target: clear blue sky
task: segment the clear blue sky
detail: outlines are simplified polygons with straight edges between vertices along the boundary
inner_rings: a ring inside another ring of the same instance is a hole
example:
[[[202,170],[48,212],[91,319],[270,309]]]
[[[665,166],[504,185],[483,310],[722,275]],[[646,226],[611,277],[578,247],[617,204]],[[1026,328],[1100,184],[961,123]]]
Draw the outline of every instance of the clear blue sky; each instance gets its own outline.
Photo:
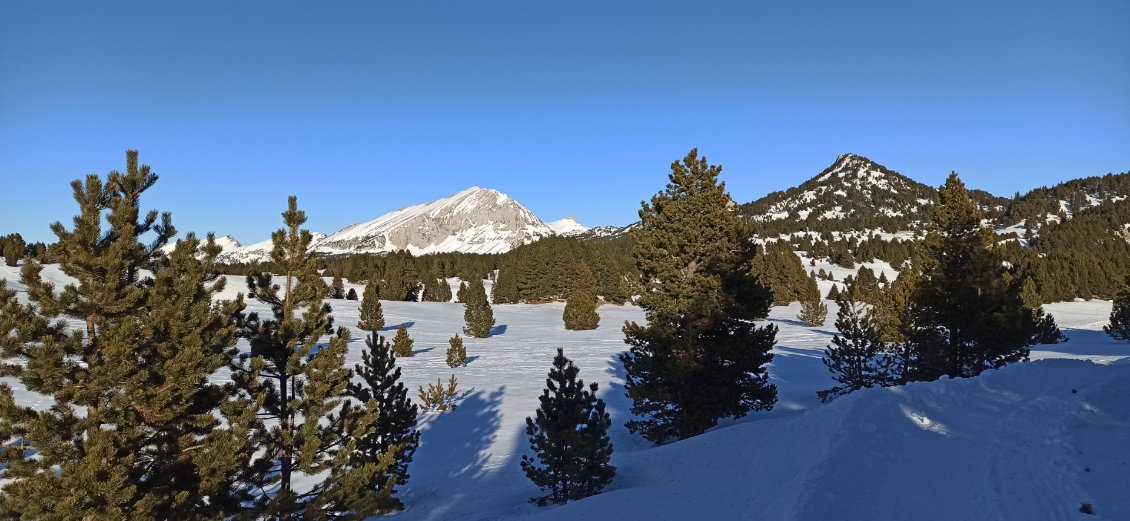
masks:
[[[635,220],[639,202],[664,186],[669,163],[696,146],[723,169],[729,189],[742,202],[801,183],[845,152],[859,153],[933,186],[955,169],[969,185],[1005,195],[1071,178],[1130,170],[1130,2],[1114,0],[983,2],[492,2],[53,2],[8,0],[0,6],[0,234],[18,230],[31,240],[51,240],[46,224],[75,214],[67,182],[82,175],[124,168],[124,150],[136,147],[161,178],[144,205],[172,212],[181,231],[232,233],[245,243],[265,239],[278,226],[287,194],[297,194],[312,229],[326,232],[475,185],[501,189],[548,221],[573,213],[584,225],[626,224]]]

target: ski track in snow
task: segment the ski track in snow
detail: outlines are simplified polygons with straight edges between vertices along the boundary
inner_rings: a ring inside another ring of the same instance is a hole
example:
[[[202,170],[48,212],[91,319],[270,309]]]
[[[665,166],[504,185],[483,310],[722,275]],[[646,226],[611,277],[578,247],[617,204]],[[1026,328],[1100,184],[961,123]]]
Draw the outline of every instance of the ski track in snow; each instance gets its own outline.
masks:
[[[780,328],[770,375],[780,392],[776,408],[725,421],[705,435],[656,447],[625,429],[630,403],[623,393],[623,369],[615,357],[626,349],[620,328],[626,320],[643,321],[642,311],[632,306],[600,306],[601,324],[595,331],[569,332],[561,324],[562,304],[495,306],[496,336],[486,339],[465,338],[470,364],[451,370],[444,361],[448,338],[463,330],[463,305],[454,303],[383,302],[389,339],[404,322],[415,342],[416,356],[398,360],[413,399],[418,386],[457,375],[460,390],[473,390],[454,413],[421,413],[422,444],[410,468],[411,478],[400,494],[408,509],[393,516],[396,520],[593,519],[764,519],[777,520],[1130,519],[1130,387],[1130,345],[1115,342],[1101,332],[1112,304],[1097,301],[1048,304],[1070,343],[1034,347],[1032,363],[1016,364],[978,377],[860,391],[824,406],[814,393],[833,384],[819,358],[833,334],[834,301],[826,325],[809,329],[795,319],[800,305],[773,308],[770,320]],[[585,382],[596,382],[613,418],[615,481],[603,494],[558,507],[539,508],[526,501],[540,492],[522,474],[518,462],[528,452],[524,418],[533,414],[557,346],[578,364]],[[353,329],[348,363],[358,363],[365,341],[356,327],[359,301],[332,300],[335,323]],[[43,408],[51,403],[9,380],[21,403]],[[229,276],[222,299],[246,291],[242,277]],[[0,276],[19,292],[18,268],[0,267]],[[50,264],[43,276],[61,286],[69,279]],[[1082,517],[1077,511],[1082,502],[1093,503],[1097,515]],[[248,311],[268,312],[266,307],[250,301]]]

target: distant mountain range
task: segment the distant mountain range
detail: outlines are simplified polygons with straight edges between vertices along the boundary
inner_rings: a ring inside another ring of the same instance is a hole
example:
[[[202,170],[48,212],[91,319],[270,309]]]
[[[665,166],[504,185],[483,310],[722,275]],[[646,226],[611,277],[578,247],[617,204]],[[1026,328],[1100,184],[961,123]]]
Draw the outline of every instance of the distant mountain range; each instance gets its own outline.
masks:
[[[328,255],[375,254],[406,250],[416,255],[447,252],[480,253],[504,253],[516,247],[553,235],[574,236],[582,240],[605,241],[624,237],[631,227],[601,226],[590,228],[578,223],[572,216],[546,223],[521,204],[497,190],[472,187],[434,201],[402,208],[367,222],[353,224],[331,234],[316,233],[311,250]],[[890,233],[921,231],[928,219],[937,189],[914,180],[860,155],[842,154],[824,171],[798,186],[740,205],[740,212],[754,223],[757,236],[766,237],[813,231],[868,233],[880,230]],[[1130,197],[1130,174],[1109,174],[1102,176],[1077,179],[1006,198],[978,190],[970,190],[989,221],[1001,231],[1023,232],[1063,220],[1086,208]],[[261,261],[270,256],[270,240],[244,246],[229,235],[218,240],[223,248],[220,261],[231,263]]]

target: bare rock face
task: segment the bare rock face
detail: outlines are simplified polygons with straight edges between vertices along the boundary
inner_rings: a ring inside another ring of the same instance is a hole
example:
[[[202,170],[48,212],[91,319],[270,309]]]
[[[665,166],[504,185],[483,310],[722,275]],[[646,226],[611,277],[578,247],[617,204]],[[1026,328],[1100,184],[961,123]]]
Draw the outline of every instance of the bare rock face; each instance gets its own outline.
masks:
[[[406,250],[415,255],[444,252],[483,253],[502,253],[519,246],[553,234],[553,230],[518,202],[495,190],[473,187],[447,197],[424,204],[411,206],[387,214],[372,221],[351,225],[317,242],[312,249],[327,254],[378,253]]]

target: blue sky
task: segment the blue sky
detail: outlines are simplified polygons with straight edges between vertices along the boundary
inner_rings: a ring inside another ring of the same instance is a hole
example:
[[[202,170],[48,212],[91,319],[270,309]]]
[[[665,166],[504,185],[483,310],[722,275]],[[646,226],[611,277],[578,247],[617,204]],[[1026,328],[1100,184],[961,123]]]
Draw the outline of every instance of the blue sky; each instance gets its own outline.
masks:
[[[280,225],[287,194],[297,194],[311,229],[327,232],[475,185],[500,189],[548,221],[573,213],[584,225],[626,224],[635,220],[640,201],[663,187],[670,163],[696,146],[713,162],[724,164],[723,177],[736,200],[744,202],[797,184],[821,171],[843,151],[860,154],[933,186],[955,169],[969,185],[1004,195],[1077,177],[1130,170],[1130,2],[1119,0],[981,2],[466,2],[46,2],[0,2],[0,187],[0,233],[18,231],[31,240],[51,240],[47,223],[74,215],[69,180],[124,167],[124,150],[135,147],[161,177],[144,206],[171,211],[181,231],[231,233],[246,243],[261,240]]]

